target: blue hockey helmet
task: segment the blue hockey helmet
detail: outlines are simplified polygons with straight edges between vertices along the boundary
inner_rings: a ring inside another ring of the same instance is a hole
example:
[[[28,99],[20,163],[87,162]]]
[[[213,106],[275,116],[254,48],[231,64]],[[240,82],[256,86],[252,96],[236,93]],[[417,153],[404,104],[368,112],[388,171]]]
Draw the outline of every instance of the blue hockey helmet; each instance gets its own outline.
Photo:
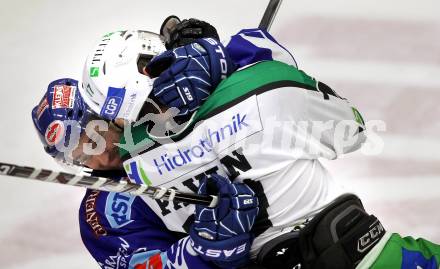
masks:
[[[50,83],[45,94],[38,105],[32,109],[32,116],[33,122],[37,130],[46,152],[59,161],[66,161],[66,151],[70,150],[77,145],[69,145],[69,141],[79,141],[71,138],[76,135],[79,136],[85,128],[86,124],[90,121],[94,114],[89,108],[83,100],[78,89],[78,81],[70,78],[61,78]],[[72,159],[69,163],[74,163]]]

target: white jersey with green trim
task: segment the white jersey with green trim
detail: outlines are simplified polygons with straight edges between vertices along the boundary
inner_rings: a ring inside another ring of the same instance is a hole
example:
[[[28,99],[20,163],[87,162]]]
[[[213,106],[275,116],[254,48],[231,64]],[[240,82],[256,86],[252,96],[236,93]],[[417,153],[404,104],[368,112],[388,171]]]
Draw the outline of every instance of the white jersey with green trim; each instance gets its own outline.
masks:
[[[257,193],[260,201],[260,213],[253,230],[256,235],[251,252],[254,256],[264,243],[283,233],[291,231],[293,227],[312,217],[333,200],[346,192],[331,177],[318,158],[335,159],[340,155],[357,150],[365,139],[363,119],[347,100],[340,97],[329,87],[291,66],[274,61],[257,64],[235,73],[221,84],[212,95],[198,111],[190,132],[170,143],[152,146],[124,163],[128,174],[133,174],[134,170],[149,184],[168,188],[173,187],[185,192],[196,192],[199,185],[199,180],[207,174],[214,173],[229,177],[233,182],[245,182]],[[187,233],[193,218],[194,206],[180,203],[154,200],[145,197],[146,202],[164,222],[169,230]]]

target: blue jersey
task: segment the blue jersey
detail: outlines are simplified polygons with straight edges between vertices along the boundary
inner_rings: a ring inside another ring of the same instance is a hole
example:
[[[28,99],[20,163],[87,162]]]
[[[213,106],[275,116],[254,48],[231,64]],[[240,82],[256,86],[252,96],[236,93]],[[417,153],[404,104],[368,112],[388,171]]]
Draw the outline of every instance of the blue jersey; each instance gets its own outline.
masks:
[[[270,61],[274,60],[286,63],[295,67],[297,67],[297,63],[291,53],[274,39],[267,31],[259,29],[244,29],[230,38],[231,39],[224,43],[227,50],[234,63],[240,68],[244,67],[248,65],[263,61]]]
[[[162,221],[147,205],[140,197],[136,197],[121,193],[112,193],[93,190],[87,190],[79,211],[80,227],[82,239],[86,247],[101,267],[105,269],[151,269],[174,268],[216,268],[215,266],[203,260],[192,250],[188,235],[168,231]]]
[[[161,218],[148,206],[142,198],[120,193],[112,193],[92,190],[88,190],[81,204],[79,215],[81,236],[86,247],[102,268],[107,269],[151,269],[174,268],[217,268],[214,264],[204,261],[192,250],[190,237],[186,234],[169,231]],[[233,36],[226,44],[226,48],[234,61],[240,68],[261,61],[276,60],[284,62],[296,67],[296,63],[292,55],[264,30],[256,29],[246,29]]]

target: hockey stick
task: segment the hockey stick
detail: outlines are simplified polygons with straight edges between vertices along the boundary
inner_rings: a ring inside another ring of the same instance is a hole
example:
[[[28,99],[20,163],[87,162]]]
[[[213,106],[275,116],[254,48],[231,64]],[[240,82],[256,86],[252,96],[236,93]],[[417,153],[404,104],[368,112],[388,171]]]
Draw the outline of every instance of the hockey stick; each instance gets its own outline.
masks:
[[[118,181],[106,178],[98,177],[75,175],[67,173],[29,167],[0,162],[0,175],[3,175],[56,183],[75,186],[79,186],[97,190],[113,192],[121,192],[128,193],[132,195],[145,195],[155,199],[162,199],[172,201],[183,202],[191,204],[206,205],[204,206],[215,207],[218,200],[216,196],[207,196],[191,193],[183,193],[173,189],[169,189],[144,185],[140,185],[132,183],[124,179]]]
[[[71,174],[67,173],[16,165],[7,163],[0,162],[0,175],[51,182],[68,185],[85,187],[91,189],[114,192],[121,192],[128,193],[132,195],[145,195],[155,199],[160,199],[203,205],[213,207],[217,204],[218,197],[214,196],[205,196],[192,193],[184,193],[174,189],[169,189],[144,185],[140,185],[132,183],[124,179],[118,181],[101,177],[84,176]],[[282,0],[270,0],[258,28],[269,30],[281,4]]]
[[[282,2],[282,0],[270,0],[268,5],[262,18],[258,28],[263,29],[269,31],[275,17]]]

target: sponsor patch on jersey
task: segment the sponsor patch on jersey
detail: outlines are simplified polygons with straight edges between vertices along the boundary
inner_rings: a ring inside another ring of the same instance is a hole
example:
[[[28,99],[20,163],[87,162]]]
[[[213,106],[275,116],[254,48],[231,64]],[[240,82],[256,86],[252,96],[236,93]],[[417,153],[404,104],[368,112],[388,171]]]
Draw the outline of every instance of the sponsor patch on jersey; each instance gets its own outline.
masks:
[[[116,252],[116,248],[113,249],[113,254],[108,256],[105,260],[104,263],[100,263],[98,264],[102,267],[100,268],[113,269],[129,269],[130,256],[131,256],[130,243],[122,237],[117,237],[114,242],[112,237],[112,243],[118,243],[117,239],[118,241],[119,239],[119,246]],[[131,268],[139,269],[137,267],[130,267]],[[147,269],[147,267],[144,268]]]
[[[76,90],[76,86],[60,85],[55,85],[54,88],[52,104],[52,109],[69,108],[73,108],[74,104],[74,99]]]
[[[117,88],[109,87],[107,94],[107,97],[101,110],[100,114],[103,118],[113,120],[116,118],[123,103],[123,102],[125,95],[126,90],[123,88]]]
[[[231,108],[208,119],[199,124],[191,133],[183,139],[175,143],[168,143],[144,152],[140,155],[128,160],[124,163],[127,174],[131,180],[140,183],[146,183],[145,179],[152,185],[159,185],[170,182],[179,178],[183,175],[187,175],[203,167],[209,168],[213,167],[214,162],[230,162],[227,160],[221,160],[218,156],[233,152],[241,147],[244,142],[263,130],[262,122],[259,112],[254,108],[258,107],[256,96],[253,96]],[[231,158],[237,160],[237,156],[233,155]]]
[[[120,228],[127,225],[133,221],[131,218],[131,207],[134,200],[135,196],[130,195],[123,193],[109,193],[106,202],[105,213],[107,220],[112,228]]]
[[[100,191],[96,190],[92,190],[86,199],[85,204],[86,221],[96,236],[98,237],[107,235],[107,231],[101,223],[99,218],[99,214],[97,213],[96,208],[97,199],[100,193]]]
[[[45,139],[48,145],[52,146],[60,142],[62,137],[63,137],[65,130],[65,129],[64,125],[62,121],[56,120],[51,123],[47,128],[45,134]]]
[[[133,255],[131,260],[130,261],[130,268],[141,269],[151,269],[174,268],[190,268],[185,265],[185,262],[183,264],[179,264],[179,266],[166,266],[166,267],[163,265],[168,265],[167,262],[167,258],[164,258],[159,250],[152,250],[145,252],[137,253]],[[179,261],[183,261],[182,260],[179,259]]]
[[[131,182],[137,184],[144,184],[148,186],[151,186],[152,184],[145,172],[145,171],[140,162],[135,161],[133,162],[127,163],[124,167],[127,174]]]
[[[37,111],[37,118],[40,119],[40,118],[43,113],[49,106],[47,99],[48,98],[44,98],[44,99],[39,105]]]

